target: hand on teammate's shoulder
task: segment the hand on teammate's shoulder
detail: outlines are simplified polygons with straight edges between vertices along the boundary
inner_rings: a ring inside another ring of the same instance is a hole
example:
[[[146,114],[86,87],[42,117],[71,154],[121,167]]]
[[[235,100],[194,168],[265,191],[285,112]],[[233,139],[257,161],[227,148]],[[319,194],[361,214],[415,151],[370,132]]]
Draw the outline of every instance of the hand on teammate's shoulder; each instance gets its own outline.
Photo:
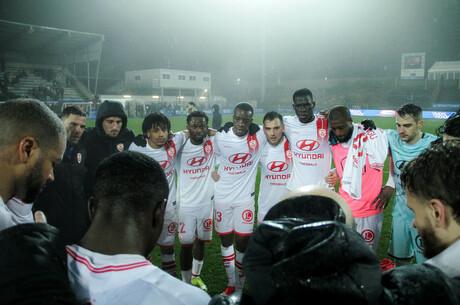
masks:
[[[146,147],[147,143],[147,138],[144,134],[140,134],[136,136],[133,141],[135,145],[142,147]]]
[[[373,130],[377,129],[375,124],[373,120],[367,119],[362,121],[361,122],[362,127],[363,125],[364,130]]]
[[[234,126],[233,122],[228,122],[223,125],[225,126],[223,126],[217,131],[220,132],[224,131],[225,133],[229,133],[227,132],[231,129],[230,128]]]

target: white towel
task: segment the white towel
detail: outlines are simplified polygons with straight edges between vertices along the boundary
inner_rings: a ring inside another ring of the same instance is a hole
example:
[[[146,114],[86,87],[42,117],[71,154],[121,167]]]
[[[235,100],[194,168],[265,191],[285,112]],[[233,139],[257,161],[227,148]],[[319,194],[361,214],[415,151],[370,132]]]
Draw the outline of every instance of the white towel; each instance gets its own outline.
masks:
[[[342,187],[352,198],[360,200],[361,196],[362,170],[366,163],[366,156],[369,155],[369,162],[371,167],[380,170],[383,168],[388,151],[388,141],[385,133],[380,129],[365,131],[361,125],[353,123],[352,143],[349,149],[343,173],[342,182]]]

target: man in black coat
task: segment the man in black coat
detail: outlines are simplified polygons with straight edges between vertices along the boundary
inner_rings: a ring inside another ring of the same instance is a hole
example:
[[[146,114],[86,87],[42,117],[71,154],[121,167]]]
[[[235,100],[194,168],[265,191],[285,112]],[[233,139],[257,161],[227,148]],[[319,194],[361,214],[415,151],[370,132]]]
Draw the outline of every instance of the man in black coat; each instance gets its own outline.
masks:
[[[212,117],[213,117],[212,122],[212,128],[218,130],[219,130],[222,124],[222,116],[219,111],[219,105],[215,104],[212,107],[212,112],[213,110]]]
[[[67,139],[67,146],[62,161],[54,169],[54,181],[48,184],[42,193],[38,197],[34,204],[33,209],[34,212],[38,210],[44,212],[48,223],[59,229],[61,238],[65,244],[70,244],[77,243],[88,229],[90,223],[88,214],[87,199],[84,188],[84,182],[86,171],[85,162],[87,158],[86,149],[80,146],[79,142],[86,125],[86,113],[74,106],[69,106],[63,110],[61,118],[66,129]]]
[[[88,198],[93,193],[92,189],[94,180],[94,174],[97,166],[101,163],[103,159],[117,152],[127,150],[132,142],[135,136],[134,132],[127,127],[127,117],[122,104],[117,101],[113,101],[105,100],[100,106],[98,110],[95,127],[87,129],[82,138],[82,146],[86,148],[87,152],[87,157],[86,164],[87,172],[85,182],[86,194]]]

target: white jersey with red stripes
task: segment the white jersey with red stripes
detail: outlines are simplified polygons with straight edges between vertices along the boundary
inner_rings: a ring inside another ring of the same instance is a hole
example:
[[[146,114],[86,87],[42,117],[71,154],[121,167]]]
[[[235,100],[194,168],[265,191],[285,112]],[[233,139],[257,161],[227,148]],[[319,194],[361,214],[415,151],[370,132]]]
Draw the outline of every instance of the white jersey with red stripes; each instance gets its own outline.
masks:
[[[290,143],[293,160],[293,169],[291,178],[287,186],[288,190],[293,190],[299,187],[307,185],[319,185],[328,186],[324,179],[328,174],[331,168],[331,148],[328,139],[329,134],[327,121],[322,115],[315,115],[315,119],[309,123],[301,123],[297,116],[287,116],[283,118],[285,126],[285,133]]]
[[[193,145],[189,138],[178,155],[178,161],[176,164],[178,182],[177,201],[180,207],[190,207],[208,205],[212,204],[212,198],[214,194],[214,182],[211,177],[211,173],[215,168],[214,145],[214,137],[206,137],[201,145]]]
[[[292,154],[290,149],[289,142],[284,136],[282,142],[276,146],[274,146],[269,143],[264,148],[260,159],[261,169],[261,176],[258,200],[258,211],[264,215],[265,215],[272,206],[276,204],[279,199],[287,193],[287,184],[290,178],[293,166],[292,159]]]
[[[161,165],[165,172],[166,177],[168,181],[169,187],[169,191],[168,202],[166,210],[169,211],[175,208],[176,202],[176,193],[175,170],[175,164],[177,157],[178,153],[184,145],[187,139],[186,135],[182,132],[179,132],[161,148],[157,149],[153,148],[147,143],[146,147],[137,146],[134,142],[130,145],[129,150],[134,151],[140,152],[151,157],[155,160]]]
[[[156,304],[188,305],[209,304],[210,296],[202,290],[179,280],[153,265],[141,255],[133,254],[103,255],[76,245],[66,246],[68,271],[70,285],[76,296],[79,304],[98,305],[133,304],[139,305]]]
[[[255,184],[258,164],[263,147],[267,144],[267,140],[262,128],[257,133],[252,136],[248,134],[244,136],[240,137],[234,134],[233,127],[226,133],[224,131],[216,133],[215,140],[215,147],[216,161],[219,165],[218,173],[220,177],[219,181],[215,184],[215,203],[239,203],[248,202],[254,199],[255,191]]]

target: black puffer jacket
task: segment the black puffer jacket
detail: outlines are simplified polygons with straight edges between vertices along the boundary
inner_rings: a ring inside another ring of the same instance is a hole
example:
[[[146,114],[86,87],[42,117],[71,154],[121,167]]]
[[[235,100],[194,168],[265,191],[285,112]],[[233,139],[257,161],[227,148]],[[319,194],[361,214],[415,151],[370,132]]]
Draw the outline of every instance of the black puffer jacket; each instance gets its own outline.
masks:
[[[87,177],[85,181],[87,196],[91,196],[94,179],[95,170],[103,159],[117,152],[127,150],[131,144],[135,136],[134,132],[131,129],[127,128],[127,116],[121,103],[117,101],[108,101],[106,100],[100,105],[97,116],[96,123],[96,127],[88,128],[83,135],[81,140],[83,147],[85,147],[87,151],[87,160],[86,164],[87,170]],[[102,127],[102,123],[104,119],[111,116],[122,117],[122,127],[117,137],[113,138],[106,135]]]
[[[0,232],[0,304],[77,304],[75,296],[70,287],[68,279],[65,248],[58,238],[58,230],[46,224],[29,223],[11,227]]]
[[[412,265],[399,267],[386,271],[383,275],[382,283],[386,293],[391,300],[391,304],[402,305],[417,305],[440,304],[447,305],[460,304],[460,281],[455,279],[450,278],[438,268],[428,264]]]
[[[315,304],[316,300],[322,304],[379,304],[384,293],[380,283],[381,276],[380,264],[377,258],[370,250],[360,235],[354,230],[342,223],[335,221],[326,221],[307,223],[303,220],[294,218],[286,218],[273,221],[264,221],[257,229],[250,241],[244,257],[244,266],[251,294],[256,304]]]

